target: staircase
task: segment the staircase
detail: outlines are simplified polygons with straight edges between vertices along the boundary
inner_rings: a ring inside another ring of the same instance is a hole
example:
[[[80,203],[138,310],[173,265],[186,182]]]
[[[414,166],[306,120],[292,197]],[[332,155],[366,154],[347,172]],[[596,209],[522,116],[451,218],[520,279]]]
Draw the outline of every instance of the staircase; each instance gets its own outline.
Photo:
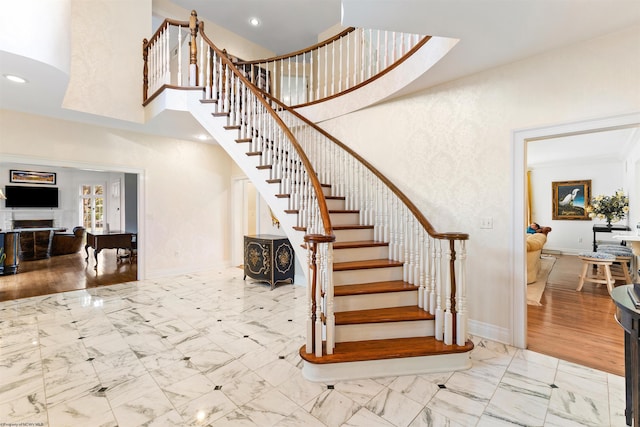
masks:
[[[307,341],[300,349],[304,377],[314,381],[412,374],[469,368],[473,344],[467,339],[464,260],[466,233],[437,233],[419,210],[386,178],[357,154],[292,109],[258,89],[242,70],[209,40],[192,12],[192,20],[183,22],[167,20],[149,43],[145,39],[145,95],[150,86],[159,88],[146,103],[157,102],[171,89],[157,84],[149,85],[149,74],[162,74],[173,67],[147,57],[157,50],[162,53],[172,45],[165,31],[178,26],[178,40],[186,27],[191,35],[189,70],[190,82],[205,82],[186,91],[186,108],[231,156],[247,175],[278,217],[300,260],[309,260]],[[148,64],[159,64],[160,68],[149,73]]]

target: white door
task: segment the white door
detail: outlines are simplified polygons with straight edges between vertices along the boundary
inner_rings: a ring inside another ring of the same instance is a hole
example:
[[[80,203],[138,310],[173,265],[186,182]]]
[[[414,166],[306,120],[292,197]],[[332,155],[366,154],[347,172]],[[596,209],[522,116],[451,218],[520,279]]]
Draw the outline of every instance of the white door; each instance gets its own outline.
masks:
[[[100,233],[105,231],[105,209],[104,184],[82,184],[80,187],[80,213],[82,220],[83,227],[88,231],[92,233]]]

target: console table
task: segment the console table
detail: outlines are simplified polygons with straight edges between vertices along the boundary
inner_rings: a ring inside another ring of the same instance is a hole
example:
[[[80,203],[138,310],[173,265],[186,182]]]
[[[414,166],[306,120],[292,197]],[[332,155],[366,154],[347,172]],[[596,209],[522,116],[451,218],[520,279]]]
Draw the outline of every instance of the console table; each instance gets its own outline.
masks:
[[[614,288],[611,294],[617,309],[615,317],[624,330],[625,338],[625,383],[626,405],[625,410],[626,424],[631,426],[633,421],[633,425],[640,426],[640,309],[635,308],[628,294],[628,289],[635,285],[622,285]]]
[[[596,233],[611,233],[614,231],[630,231],[630,227],[623,225],[613,225],[610,227],[606,225],[593,225],[593,252],[597,252]]]
[[[293,249],[288,239],[282,236],[268,235],[253,235],[249,236],[244,236],[244,280],[248,276],[255,280],[269,283],[272,291],[277,282],[284,282],[293,283],[294,279],[294,254]]]
[[[97,269],[98,265],[98,254],[104,249],[128,249],[130,252],[133,248],[133,240],[135,233],[115,231],[110,232],[96,233],[86,232],[87,240],[85,247],[86,256],[85,261],[88,262],[89,257],[88,248],[90,247],[94,249],[94,254],[95,264],[94,269]]]

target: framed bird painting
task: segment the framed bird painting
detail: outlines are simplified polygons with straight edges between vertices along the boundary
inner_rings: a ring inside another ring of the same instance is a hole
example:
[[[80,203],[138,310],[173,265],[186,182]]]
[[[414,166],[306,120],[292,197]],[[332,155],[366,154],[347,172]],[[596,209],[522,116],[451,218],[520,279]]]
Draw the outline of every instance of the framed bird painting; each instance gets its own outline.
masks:
[[[552,204],[553,208],[552,217],[553,220],[590,220],[586,209],[590,201],[591,195],[591,180],[582,180],[578,181],[570,181],[552,182],[552,193],[553,197]]]

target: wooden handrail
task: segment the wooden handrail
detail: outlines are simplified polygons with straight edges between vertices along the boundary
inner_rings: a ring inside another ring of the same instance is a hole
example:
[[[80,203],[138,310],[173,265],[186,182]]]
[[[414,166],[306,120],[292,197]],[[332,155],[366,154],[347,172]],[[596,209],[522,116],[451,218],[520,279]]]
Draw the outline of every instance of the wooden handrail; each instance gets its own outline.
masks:
[[[346,145],[317,125],[300,114],[294,108],[289,107],[270,95],[266,94],[272,102],[276,103],[280,108],[284,109],[319,132],[325,137],[344,150],[360,162],[366,167],[392,191],[407,207],[425,229],[431,237],[448,240],[468,240],[469,237],[467,233],[457,232],[437,232],[431,224],[422,213],[400,189],[370,163]]]
[[[330,44],[335,41],[348,34],[356,30],[354,27],[350,27],[339,33],[330,38],[309,47],[293,52],[273,57],[258,60],[238,61],[237,64],[244,65],[252,65],[266,62],[270,62],[277,61],[298,56],[306,54]]]

